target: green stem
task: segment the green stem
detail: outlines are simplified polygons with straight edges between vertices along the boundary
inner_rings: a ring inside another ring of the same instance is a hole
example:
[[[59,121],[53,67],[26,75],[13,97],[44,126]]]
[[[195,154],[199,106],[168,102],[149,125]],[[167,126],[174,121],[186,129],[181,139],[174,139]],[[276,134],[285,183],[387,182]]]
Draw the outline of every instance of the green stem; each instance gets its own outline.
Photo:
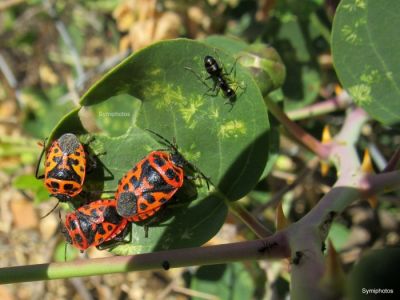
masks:
[[[295,138],[313,152],[323,159],[327,159],[329,154],[329,147],[324,145],[312,136],[305,131],[299,126],[291,120],[288,117],[278,106],[277,104],[267,97],[264,97],[264,100],[270,111],[285,127],[291,134]]]
[[[172,268],[199,265],[206,265],[226,263],[237,261],[266,259],[267,258],[282,258],[290,255],[289,247],[284,231],[267,239],[197,248],[180,249],[128,256],[119,256],[108,258],[102,258],[86,260],[80,260],[72,262],[43,264],[2,268],[0,270],[0,284],[45,280],[61,279],[66,278],[99,275],[134,271],[163,269],[167,265]],[[274,245],[263,251],[259,250],[265,245]]]
[[[229,206],[237,217],[241,219],[259,238],[264,238],[272,235],[273,233],[265,227],[258,221],[256,217],[246,210],[240,203],[236,202],[232,202]]]

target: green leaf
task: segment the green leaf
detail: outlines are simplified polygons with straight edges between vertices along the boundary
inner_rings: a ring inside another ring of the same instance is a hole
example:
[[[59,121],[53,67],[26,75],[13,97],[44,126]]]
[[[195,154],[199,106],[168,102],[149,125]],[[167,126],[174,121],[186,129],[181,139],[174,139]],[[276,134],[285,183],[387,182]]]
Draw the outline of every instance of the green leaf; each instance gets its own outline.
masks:
[[[254,282],[249,272],[242,263],[233,263],[229,264],[208,266],[203,266],[199,268],[191,282],[191,289],[211,295],[216,296],[220,299],[229,299],[233,300],[238,299],[252,299],[255,287]],[[193,299],[205,299],[203,298],[193,297]]]
[[[392,124],[400,121],[400,104],[398,100],[400,96],[400,66],[397,54],[400,48],[400,41],[398,31],[400,24],[398,13],[400,9],[400,1],[354,0],[342,0],[339,6],[334,20],[332,38],[332,47],[335,69],[344,88],[350,93],[357,105],[361,106],[375,119],[385,124]]]
[[[266,45],[257,43],[257,44],[248,45],[244,42],[238,39],[224,36],[213,35],[205,39],[205,42],[213,47],[220,48],[233,55],[234,57],[239,58],[239,62],[246,67],[250,71],[263,94],[265,96],[273,90],[279,87],[283,84],[285,76],[285,68],[279,56],[274,49]],[[261,176],[262,179],[268,175],[276,161],[278,156],[280,143],[280,134],[279,130],[280,124],[272,114],[268,112],[270,125],[270,130],[268,135],[269,145],[268,162]],[[247,60],[252,56],[257,57],[256,61],[260,64],[256,68],[253,60],[252,63]]]
[[[346,281],[348,290],[348,299],[352,299],[356,300],[363,299],[372,299],[399,298],[397,297],[390,297],[398,293],[398,277],[399,271],[398,267],[400,263],[400,249],[396,248],[388,248],[386,249],[376,250],[372,251],[362,258],[350,272],[348,280]],[[367,294],[367,290],[370,292]]]
[[[282,89],[285,96],[285,110],[291,110],[303,107],[313,102],[317,99],[321,83],[321,79],[320,72],[317,60],[317,55],[314,43],[324,33],[320,30],[320,26],[311,21],[315,16],[318,6],[318,2],[314,1],[307,1],[307,3],[292,1],[280,1],[273,12],[273,17],[270,22],[270,26],[266,29],[266,40],[276,48],[282,59],[286,67],[286,80]]]
[[[68,114],[54,130],[52,137],[57,137],[65,132],[85,133],[85,131],[100,130],[102,134],[92,134],[96,139],[90,146],[93,153],[107,152],[97,158],[114,176],[104,181],[104,190],[112,191],[116,190],[119,179],[152,150],[164,148],[156,137],[144,129],[151,129],[171,141],[175,138],[180,150],[186,159],[195,165],[209,177],[216,187],[208,191],[204,183],[196,188],[193,184],[188,184],[179,192],[178,200],[167,208],[158,221],[151,224],[148,238],[144,238],[143,224],[133,224],[130,243],[118,246],[113,252],[120,254],[147,252],[153,250],[197,246],[203,244],[218,232],[224,221],[227,211],[227,203],[243,197],[255,186],[267,163],[269,146],[269,128],[268,113],[261,94],[256,84],[246,70],[237,63],[235,75],[231,74],[232,84],[239,83],[245,86],[245,90],[238,90],[236,102],[232,109],[223,103],[227,101],[220,92],[217,97],[205,95],[207,88],[196,76],[193,72],[202,78],[207,77],[203,64],[204,55],[215,54],[228,71],[236,60],[224,51],[190,40],[180,39],[157,43],[134,54],[108,73],[87,92],[80,101],[83,107]],[[103,170],[94,175],[88,176],[87,187],[110,176]],[[212,86],[212,80],[208,79],[207,84]],[[191,68],[194,72],[188,71],[185,67]]]

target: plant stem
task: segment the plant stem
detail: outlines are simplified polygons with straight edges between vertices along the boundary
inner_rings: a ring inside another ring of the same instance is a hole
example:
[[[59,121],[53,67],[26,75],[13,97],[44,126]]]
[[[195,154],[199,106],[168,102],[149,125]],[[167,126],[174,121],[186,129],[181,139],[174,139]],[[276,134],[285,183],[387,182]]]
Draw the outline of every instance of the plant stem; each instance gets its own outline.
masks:
[[[255,216],[246,210],[241,204],[237,202],[234,202],[229,204],[229,206],[237,217],[241,219],[259,238],[264,238],[272,235],[273,233],[265,227],[257,220]]]
[[[180,249],[128,256],[119,256],[108,258],[101,258],[86,260],[80,260],[72,262],[43,264],[2,268],[0,270],[0,284],[57,279],[98,275],[135,271],[163,269],[163,264],[168,263],[169,267],[173,268],[197,265],[207,265],[227,263],[236,261],[253,260],[288,257],[290,254],[289,246],[284,231],[263,240],[259,240],[197,248]],[[266,245],[272,245],[263,251],[259,250]]]
[[[343,93],[336,97],[304,107],[293,111],[287,112],[288,117],[293,121],[308,118],[313,117],[332,112],[342,109],[346,108],[351,103],[351,99],[347,93]]]
[[[264,97],[264,100],[270,111],[285,127],[291,135],[317,155],[322,159],[326,159],[329,154],[329,147],[326,145],[324,145],[312,136],[305,131],[299,126],[291,120],[288,117],[272,100],[267,97]]]

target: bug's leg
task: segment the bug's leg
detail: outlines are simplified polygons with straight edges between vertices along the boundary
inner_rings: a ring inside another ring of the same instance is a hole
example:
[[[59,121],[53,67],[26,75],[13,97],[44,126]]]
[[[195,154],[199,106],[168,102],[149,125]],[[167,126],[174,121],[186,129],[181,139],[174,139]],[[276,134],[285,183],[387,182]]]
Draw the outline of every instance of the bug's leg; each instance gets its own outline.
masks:
[[[241,56],[237,57],[232,65],[231,70],[230,68],[229,72],[224,72],[224,75],[230,76],[232,73],[233,71],[234,73],[233,77],[236,78],[236,67],[237,63],[240,58],[240,57]]]
[[[196,72],[191,68],[189,67],[184,67],[185,69],[190,71],[196,76],[199,81],[203,83],[203,85],[205,85],[209,90],[210,88],[210,87],[204,79]],[[206,78],[206,80],[211,78],[210,76]],[[211,89],[212,91],[212,88]]]
[[[189,166],[192,171],[196,173],[196,174],[192,176],[190,175],[185,175],[184,178],[188,180],[193,181],[197,179],[204,180],[205,180],[208,190],[209,190],[210,185],[214,185],[211,180],[210,177],[208,177],[198,168],[192,164],[188,162],[187,161],[187,166]]]

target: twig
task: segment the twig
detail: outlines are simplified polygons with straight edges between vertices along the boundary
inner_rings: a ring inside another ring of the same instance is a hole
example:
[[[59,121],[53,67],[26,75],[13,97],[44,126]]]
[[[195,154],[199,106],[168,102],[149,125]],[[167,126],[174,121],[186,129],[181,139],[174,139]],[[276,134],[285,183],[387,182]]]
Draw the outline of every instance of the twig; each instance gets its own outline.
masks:
[[[318,161],[318,159],[313,159],[309,161],[307,165],[304,169],[300,171],[297,177],[291,184],[287,185],[271,197],[271,199],[266,203],[256,208],[253,212],[254,213],[258,215],[262,213],[263,211],[269,207],[273,207],[277,205],[284,195],[291,190],[296,187],[299,183],[303,181],[312,170],[314,170],[317,165]]]
[[[1,53],[0,54],[0,71],[3,73],[6,80],[10,87],[14,90],[15,98],[19,107],[23,107],[23,101],[21,97],[21,93],[18,86],[18,83],[15,76]]]
[[[81,279],[77,278],[70,278],[69,281],[74,287],[77,291],[82,300],[93,300],[93,298],[83,283]]]
[[[199,265],[208,265],[226,263],[237,261],[279,258],[290,256],[290,250],[287,241],[286,233],[282,231],[266,239],[205,247],[180,249],[128,256],[123,256],[73,261],[75,262],[56,263],[0,268],[0,284],[43,280],[47,280],[107,274],[135,271],[163,269],[163,265],[167,262],[171,268]],[[259,251],[265,244],[273,245],[264,251]]]
[[[265,227],[251,214],[239,203],[238,202],[234,202],[230,204],[229,205],[229,206],[236,216],[240,219],[260,238],[264,238],[272,235],[273,233]]]
[[[82,91],[84,87],[85,84],[90,80],[99,74],[102,74],[116,65],[121,61],[124,59],[131,53],[130,50],[125,50],[124,52],[118,53],[115,55],[107,59],[101,64],[95,68],[86,72],[84,77],[82,77],[80,81],[77,78],[76,83],[76,87],[78,91]]]
[[[383,172],[388,172],[394,170],[395,170],[396,167],[400,160],[400,148],[399,146],[393,155],[390,159],[387,165],[382,171]]]
[[[295,110],[291,111],[287,113],[288,117],[292,120],[298,120],[313,117],[332,112],[336,111],[340,109],[344,109],[349,106],[352,102],[351,101],[351,97],[346,92],[342,92],[339,96],[320,102]]]
[[[368,149],[372,159],[376,165],[379,171],[382,171],[388,163],[383,155],[376,145],[376,144],[371,142],[371,143],[368,144]]]
[[[289,228],[289,238],[292,251],[307,251],[307,259],[303,259],[303,262],[292,269],[292,285],[291,296],[295,299],[328,299],[329,296],[326,291],[316,288],[315,282],[318,282],[323,275],[325,268],[323,257],[320,249],[321,243],[326,237],[329,231],[330,226],[335,216],[340,213],[353,201],[359,198],[362,194],[362,192],[367,193],[365,189],[365,179],[367,175],[360,171],[360,160],[355,148],[355,144],[359,137],[363,124],[368,120],[368,116],[362,109],[356,108],[348,113],[344,123],[339,134],[335,137],[330,149],[329,158],[335,165],[338,171],[338,178],[332,189],[325,195],[309,213],[296,223],[292,224]]]
[[[305,131],[299,126],[287,117],[287,116],[272,100],[267,97],[264,97],[264,100],[270,111],[284,126],[288,132],[302,144],[304,145],[321,158],[326,159],[329,154],[329,145],[324,145],[312,136]]]
[[[82,79],[79,83],[76,79],[75,87],[79,92],[82,91],[86,83],[93,78],[99,74],[101,74],[110,69],[116,65],[130,54],[130,50],[126,50],[126,51],[117,54],[107,59],[100,65],[92,70],[89,70]],[[58,98],[58,103],[62,103],[69,100],[73,97],[74,97],[76,93],[74,92],[69,92]]]

